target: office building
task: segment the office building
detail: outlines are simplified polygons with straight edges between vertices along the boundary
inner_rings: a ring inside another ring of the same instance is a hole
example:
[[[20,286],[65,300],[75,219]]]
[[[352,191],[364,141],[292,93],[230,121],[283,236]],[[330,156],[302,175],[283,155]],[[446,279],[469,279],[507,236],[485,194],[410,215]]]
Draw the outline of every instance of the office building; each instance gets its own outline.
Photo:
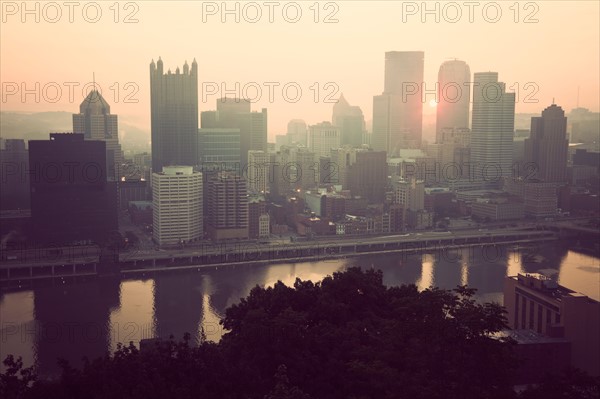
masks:
[[[161,173],[153,173],[152,177],[153,209],[153,239],[160,245],[172,245],[189,243],[201,239],[203,235],[203,210],[202,173],[194,171],[192,166],[165,166]]]
[[[388,169],[385,151],[360,151],[356,153],[356,162],[350,165],[347,169],[348,187],[353,195],[365,198],[369,203],[376,204],[383,203],[385,196],[385,192],[387,185]]]
[[[533,117],[531,120],[531,133],[529,138],[525,140],[525,152],[524,156],[526,164],[534,165],[534,178],[547,182],[565,182],[567,178],[568,144],[567,133],[567,119],[562,108],[553,104],[543,111],[541,117]],[[523,174],[529,174],[529,171],[523,170]]]
[[[469,121],[471,94],[470,87],[471,77],[470,68],[466,62],[458,60],[451,60],[443,63],[440,67],[438,74],[438,93],[436,113],[436,143],[443,143],[442,133],[444,129],[469,129]]]
[[[308,140],[308,149],[318,157],[322,156],[329,157],[331,149],[339,148],[341,143],[340,128],[331,124],[330,122],[323,122],[309,127]]]
[[[190,68],[186,61],[181,72],[178,66],[173,74],[170,69],[165,73],[161,58],[155,64],[152,60],[150,67],[151,125],[152,155],[152,171],[161,173],[163,166],[176,165],[194,166],[198,158],[197,150],[198,130],[198,68],[195,58]]]
[[[20,139],[2,139],[0,150],[0,176],[1,180],[0,197],[0,210],[4,211],[6,210],[29,209],[30,205],[29,168],[29,154],[24,140]]]
[[[365,122],[362,110],[357,106],[351,106],[342,94],[333,107],[332,124],[340,129],[340,145],[348,145],[352,147],[357,147],[363,145],[363,136],[366,129],[365,126]]]
[[[248,159],[248,151],[252,150],[261,151],[267,151],[267,122],[268,116],[266,107],[259,112],[251,111],[251,103],[247,100],[236,98],[221,98],[216,101],[216,111],[210,111],[202,112],[201,117],[201,129],[211,128],[240,129],[240,162],[242,170],[247,165]]]
[[[198,156],[199,154],[198,164],[203,170],[207,168],[225,170],[235,170],[240,171],[241,155],[241,134],[239,128],[202,128],[198,130]]]
[[[255,151],[252,150],[248,152],[247,180],[248,190],[255,193],[263,194],[263,195],[269,191],[269,184],[271,173],[270,174],[271,167],[269,163],[270,157],[268,153],[264,151]]]
[[[473,91],[473,102],[472,125],[470,152],[472,171],[472,179],[487,187],[501,187],[503,178],[512,176],[513,168],[512,164],[515,111],[515,94],[506,92],[505,84],[498,81],[498,72],[485,72],[483,73],[475,73]]]
[[[225,239],[244,239],[249,237],[248,198],[246,180],[233,172],[221,171],[209,179],[206,193],[207,213],[207,232],[211,239],[217,241]]]
[[[83,134],[86,140],[97,140],[106,142],[106,151],[107,177],[109,181],[120,181],[123,176],[122,166],[124,162],[123,152],[119,143],[118,134],[118,116],[110,113],[110,106],[103,97],[97,90],[91,90],[80,106],[80,114],[73,114],[73,132]]]
[[[308,132],[307,125],[304,120],[294,119],[288,122],[287,129],[287,145],[298,144],[304,146],[308,146]]]
[[[385,67],[384,92],[380,95],[373,98],[373,122],[372,145],[375,150],[385,151],[391,156],[395,156],[400,149],[420,148],[422,137],[422,118],[423,106],[422,93],[424,69],[424,53],[420,51],[394,51],[386,52]]]
[[[93,242],[104,245],[112,233],[118,230],[117,209],[117,193],[116,182],[107,180],[106,153],[106,141],[84,140],[84,134],[64,133],[50,133],[50,140],[29,140],[29,161],[32,223],[36,240],[41,243],[56,245]]]

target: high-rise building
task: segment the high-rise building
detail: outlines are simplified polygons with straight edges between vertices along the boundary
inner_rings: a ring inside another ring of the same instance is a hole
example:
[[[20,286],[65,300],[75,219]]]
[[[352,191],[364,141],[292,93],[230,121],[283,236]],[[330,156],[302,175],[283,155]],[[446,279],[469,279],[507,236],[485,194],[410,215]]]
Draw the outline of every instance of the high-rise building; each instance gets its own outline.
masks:
[[[240,170],[241,155],[240,132],[240,128],[202,128],[198,130],[198,156],[199,154],[198,164],[204,168],[218,168],[222,170]]]
[[[408,148],[407,139],[409,130],[403,126],[403,115],[397,110],[402,110],[402,96],[393,94],[385,94],[373,97],[373,116],[371,142],[372,148],[378,151],[385,151],[391,156],[395,156],[404,148]]]
[[[351,106],[347,101],[342,94],[335,105],[333,107],[332,124],[340,129],[340,139],[341,145],[348,145],[356,147],[363,144],[363,136],[366,129],[365,126],[365,122],[362,110],[357,106]]]
[[[84,140],[84,134],[61,133],[52,133],[49,140],[29,140],[29,157],[32,224],[36,239],[40,242],[58,245],[89,241],[104,244],[110,235],[118,229],[117,210],[117,193],[116,182],[107,180],[106,155],[106,141]]]
[[[156,64],[152,61],[150,65],[151,101],[151,129],[152,151],[152,169],[156,172],[162,171],[163,166],[176,165],[195,165],[197,161],[198,118],[198,69],[195,58],[190,69],[186,61],[181,72],[178,66],[174,74],[169,70],[164,74],[163,67],[163,61],[159,58]]]
[[[320,166],[318,161],[319,157],[313,152],[302,147],[298,148],[295,148],[292,154],[291,162],[284,164],[282,171],[283,178],[291,184],[292,188],[305,190],[310,189],[319,185],[319,168]]]
[[[248,207],[248,198],[246,182],[243,178],[233,172],[221,171],[209,180],[206,194],[207,208],[208,212],[207,217],[207,231],[210,237],[214,240],[218,240],[238,238],[242,239],[248,238],[249,230]]]
[[[173,245],[191,242],[203,238],[203,192],[202,173],[193,171],[193,166],[165,166],[161,173],[153,173],[152,177],[153,209],[153,239],[160,245]]]
[[[470,88],[471,75],[469,66],[466,62],[458,60],[445,61],[440,67],[438,74],[438,102],[436,110],[436,143],[442,143],[442,133],[444,129],[469,129],[469,119],[470,97],[471,93]]]
[[[531,120],[531,133],[529,139],[525,139],[525,163],[533,165],[536,178],[547,182],[565,182],[567,178],[568,145],[567,132],[567,119],[562,108],[553,104],[543,111],[541,117],[533,117]]]
[[[255,112],[251,111],[251,103],[247,100],[236,98],[221,98],[216,101],[217,110],[204,112],[201,115],[201,128],[220,128],[239,129],[240,133],[240,159],[241,167],[244,168],[247,164],[248,151],[252,150],[263,151],[267,151],[267,122],[268,116],[266,107],[260,112]]]
[[[0,148],[0,172],[1,176],[0,185],[0,210],[29,209],[30,205],[29,170],[29,154],[24,140],[20,139],[2,139],[2,145]]]
[[[503,178],[511,176],[513,171],[512,161],[515,111],[515,94],[506,92],[504,83],[498,81],[498,72],[484,72],[474,74],[472,126],[470,150],[472,179],[487,187],[497,187],[501,185]]]
[[[387,184],[388,169],[386,153],[383,151],[360,151],[356,153],[356,162],[350,165],[347,173],[348,187],[353,195],[365,198],[370,203],[378,204],[383,203],[385,196],[385,191]]]
[[[419,181],[414,178],[407,180],[398,180],[393,183],[394,193],[394,203],[401,205],[407,210],[412,211],[417,211],[424,210],[425,186],[423,181]]]
[[[249,191],[260,194],[264,194],[268,191],[270,178],[269,177],[269,171],[270,167],[269,162],[270,158],[268,153],[264,151],[255,151],[251,150],[248,153],[247,183]]]
[[[352,147],[347,145],[331,150],[330,160],[330,164],[328,168],[321,168],[321,173],[325,172],[329,172],[329,179],[331,184],[341,185],[344,189],[348,189],[349,180],[348,179],[349,168],[357,162],[357,153],[370,151],[367,145],[361,146],[360,148]]]
[[[373,97],[373,149],[386,151],[390,156],[395,156],[400,149],[420,148],[422,137],[422,113],[423,109],[422,94],[422,87],[424,80],[424,52],[418,51],[386,51],[384,91],[382,95]]]
[[[118,120],[117,115],[110,114],[110,106],[97,90],[92,90],[80,105],[80,114],[73,114],[73,132],[83,134],[86,140],[98,140],[106,142],[107,174],[108,181],[112,180],[119,181],[123,175],[122,166],[124,162],[123,152],[119,143],[118,136]]]
[[[324,156],[326,157],[330,155],[331,149],[340,148],[340,128],[331,124],[330,122],[323,122],[309,127],[308,146],[309,150],[314,153],[317,157]]]
[[[288,123],[287,128],[287,135],[288,140],[287,144],[299,144],[304,146],[308,145],[307,139],[308,135],[307,125],[304,120],[297,119],[293,119]]]

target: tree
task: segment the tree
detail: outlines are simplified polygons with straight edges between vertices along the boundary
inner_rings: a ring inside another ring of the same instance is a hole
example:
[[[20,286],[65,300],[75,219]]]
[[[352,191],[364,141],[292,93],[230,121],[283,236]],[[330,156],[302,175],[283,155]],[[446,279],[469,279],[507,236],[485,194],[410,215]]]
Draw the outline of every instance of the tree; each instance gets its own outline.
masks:
[[[452,290],[431,289],[420,291],[413,285],[386,288],[381,271],[352,268],[325,278],[319,283],[297,280],[292,288],[280,282],[269,288],[256,287],[239,303],[228,308],[221,324],[229,331],[218,344],[201,339],[198,345],[191,345],[189,334],[180,342],[170,339],[156,343],[154,347],[138,349],[134,345],[120,346],[113,355],[86,362],[80,370],[62,362],[62,377],[56,381],[14,380],[15,372],[1,380],[24,388],[11,391],[18,398],[162,398],[166,397],[189,398],[207,397],[256,399],[385,398],[515,398],[511,383],[513,368],[513,341],[494,338],[494,334],[507,326],[503,308],[497,304],[480,304],[473,299],[475,290],[462,286]]]

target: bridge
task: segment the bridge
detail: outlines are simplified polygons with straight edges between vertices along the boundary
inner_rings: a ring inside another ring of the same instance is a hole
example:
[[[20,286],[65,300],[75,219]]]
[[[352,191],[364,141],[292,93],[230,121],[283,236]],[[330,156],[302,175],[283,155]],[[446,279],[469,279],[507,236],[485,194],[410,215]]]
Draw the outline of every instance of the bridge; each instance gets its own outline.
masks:
[[[120,252],[102,252],[96,247],[77,247],[66,250],[54,248],[52,253],[56,256],[49,258],[39,251],[23,251],[16,252],[4,251],[0,265],[0,285],[11,285],[23,281],[53,278],[64,279],[81,278],[106,275],[123,276],[175,270],[196,269],[243,263],[270,263],[316,261],[374,254],[398,253],[412,254],[470,247],[495,246],[536,243],[556,240],[558,236],[557,232],[544,230],[510,229],[490,231],[481,229],[475,231],[429,232],[359,238],[348,237],[342,238],[322,237],[317,240],[291,243],[272,242],[267,244],[252,242],[203,243],[199,245],[183,249],[155,251],[151,250]]]

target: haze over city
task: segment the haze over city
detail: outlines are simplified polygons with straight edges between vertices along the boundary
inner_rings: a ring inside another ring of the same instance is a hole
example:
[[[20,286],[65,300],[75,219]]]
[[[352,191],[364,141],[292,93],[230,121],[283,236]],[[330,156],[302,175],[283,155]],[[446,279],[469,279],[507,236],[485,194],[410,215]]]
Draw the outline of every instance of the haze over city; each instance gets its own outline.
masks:
[[[52,102],[29,95],[22,102],[21,93],[7,95],[3,86],[2,110],[30,112],[51,111],[71,111],[84,99],[80,89],[95,76],[96,82],[121,118],[150,132],[148,63],[160,56],[171,71],[196,58],[198,64],[200,111],[214,109],[216,99],[225,94],[220,87],[223,82],[230,91],[256,81],[263,89],[262,98],[253,105],[253,109],[269,108],[268,139],[285,132],[288,120],[301,118],[313,124],[330,119],[332,102],[343,93],[350,103],[361,107],[368,121],[372,117],[372,97],[383,90],[384,52],[395,50],[416,50],[425,52],[424,81],[428,89],[434,90],[439,67],[445,60],[457,58],[466,61],[473,72],[497,71],[511,91],[520,91],[521,97],[516,105],[516,113],[539,113],[543,105],[555,101],[568,111],[579,106],[598,111],[600,33],[597,22],[599,6],[595,1],[543,1],[532,3],[520,2],[517,8],[510,3],[499,2],[500,17],[496,17],[496,7],[484,8],[486,2],[470,7],[458,2],[458,8],[447,8],[444,2],[430,3],[427,9],[439,11],[428,14],[420,2],[355,1],[321,2],[317,8],[312,3],[300,2],[301,17],[294,24],[296,9],[283,2],[272,8],[273,23],[269,22],[269,6],[257,1],[258,7],[245,8],[247,3],[239,3],[237,12],[226,14],[220,2],[141,2],[116,7],[100,2],[101,17],[94,24],[96,9],[82,4],[72,10],[73,23],[69,23],[69,8],[60,3],[61,18],[53,24],[57,12],[41,3],[37,13],[25,14],[20,2],[14,12],[10,2],[3,2],[3,19],[0,43],[0,64],[3,82],[24,83],[28,89],[54,81],[63,87],[62,95],[56,101],[53,89],[48,92]],[[298,82],[303,94],[295,104],[282,95],[282,85]],[[202,84],[208,82],[219,85],[219,93],[202,98]],[[66,82],[77,82],[76,97],[70,102]],[[429,103],[435,95],[429,94],[424,109],[425,118],[436,113]],[[271,104],[265,82],[278,82]],[[262,13],[258,22],[252,23],[256,16],[256,8]],[[523,86],[533,81],[540,90]],[[528,93],[536,102],[523,102]],[[315,103],[315,81],[320,89]],[[127,94],[138,103],[125,102]],[[336,87],[324,88],[327,82],[333,82]],[[254,91],[249,87],[249,97],[255,97]]]
[[[83,398],[406,399],[458,398],[547,399],[596,399],[600,398],[600,7],[599,1],[349,1],[221,2],[203,1],[28,2],[0,1],[0,397],[14,399]]]

